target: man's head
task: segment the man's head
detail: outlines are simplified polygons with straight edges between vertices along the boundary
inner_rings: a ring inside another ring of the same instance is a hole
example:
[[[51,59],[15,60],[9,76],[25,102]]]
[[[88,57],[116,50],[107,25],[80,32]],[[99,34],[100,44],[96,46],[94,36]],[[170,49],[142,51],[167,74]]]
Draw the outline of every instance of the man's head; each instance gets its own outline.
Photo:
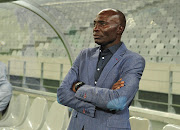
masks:
[[[95,43],[97,43],[99,45],[104,46],[104,48],[107,48],[115,44],[118,44],[120,42],[121,36],[125,28],[126,24],[126,20],[124,15],[121,11],[113,9],[105,9],[101,11],[97,14],[97,15],[94,21],[94,27],[93,32]]]

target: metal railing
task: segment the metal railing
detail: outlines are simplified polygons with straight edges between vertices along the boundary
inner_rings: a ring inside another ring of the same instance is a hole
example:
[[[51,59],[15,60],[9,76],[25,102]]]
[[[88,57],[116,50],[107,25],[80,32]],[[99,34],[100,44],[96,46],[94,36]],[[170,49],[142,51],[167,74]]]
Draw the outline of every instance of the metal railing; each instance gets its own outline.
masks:
[[[7,75],[8,79],[11,83],[13,85],[20,87],[36,89],[38,88],[38,90],[47,91],[49,91],[44,88],[55,89],[54,92],[61,83],[64,77],[71,65],[70,64],[56,63],[40,62],[36,63],[38,62],[19,61],[15,60],[17,61],[8,61],[8,73]],[[51,80],[57,83],[55,84],[57,85],[48,85],[43,82],[46,80]],[[29,79],[34,79],[30,82],[28,82]],[[30,67],[34,65],[36,68]],[[33,83],[33,81],[38,81],[35,83]],[[29,87],[29,86],[33,86],[34,87]],[[16,64],[17,62],[17,66]]]
[[[144,89],[140,88],[148,84],[143,84],[143,86],[141,86],[135,97],[132,105],[138,107],[148,108],[153,109],[147,106],[149,105],[143,106],[145,105],[141,105],[144,103],[153,104],[151,105],[159,106],[159,108],[153,108],[155,110],[161,110],[161,108],[162,106],[167,107],[166,113],[167,112],[180,114],[180,102],[178,102],[180,97],[180,88],[179,90],[180,84],[180,80],[178,81],[177,79],[180,74],[180,68],[179,66],[170,64],[168,68],[169,68],[168,70],[164,70],[164,73],[166,71],[168,79],[167,80],[167,81],[156,80],[144,79],[142,77],[142,82],[145,81],[149,84],[150,84],[153,82],[159,83],[160,84],[167,83],[168,88],[160,88],[161,84],[158,89],[154,90],[151,88],[148,89],[150,90],[142,90]],[[152,99],[154,94],[159,95],[160,98],[162,94],[163,95],[168,98],[166,99],[168,100],[160,101],[156,100],[154,99],[156,98]],[[146,98],[141,97],[139,93],[149,93],[149,95],[150,95],[148,99]],[[162,72],[163,72],[163,70],[154,70],[155,71],[159,71],[159,76],[162,77],[164,76]],[[146,77],[150,77],[154,75],[146,75]],[[149,69],[147,68],[144,70],[146,71]],[[153,71],[152,70],[148,70],[151,71]],[[160,89],[159,90],[159,91],[156,90]],[[158,65],[157,62],[156,64]],[[175,101],[176,99],[176,103]],[[152,85],[153,87],[153,84]],[[175,97],[176,96],[178,97]]]

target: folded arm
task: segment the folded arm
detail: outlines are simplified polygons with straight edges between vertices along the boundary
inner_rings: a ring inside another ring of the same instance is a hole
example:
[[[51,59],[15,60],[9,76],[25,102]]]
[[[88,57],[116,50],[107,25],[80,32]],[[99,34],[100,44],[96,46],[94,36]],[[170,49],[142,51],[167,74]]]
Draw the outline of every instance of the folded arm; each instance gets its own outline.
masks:
[[[124,82],[124,87],[122,87],[119,89],[115,89],[115,90],[104,88],[96,87],[88,85],[84,85],[78,89],[75,95],[76,98],[83,101],[89,102],[98,107],[105,110],[116,111],[122,110],[127,107],[128,107],[135,95],[138,90],[139,86],[139,82],[141,78],[145,66],[145,62],[144,59],[140,57],[139,59],[133,59],[129,60],[126,62],[124,64],[123,70],[122,70],[119,78],[123,78],[122,79],[125,83]]]
[[[78,81],[79,63],[81,55],[82,54],[80,54],[75,61],[73,65],[63,81],[60,87],[58,88],[57,93],[57,100],[59,103],[72,108],[79,112],[83,113],[89,116],[94,117],[95,110],[95,106],[92,104],[85,101],[80,100],[75,97],[75,94],[72,89],[72,85],[76,82]]]
[[[111,89],[114,90],[120,89],[120,88],[124,86],[124,81],[121,80],[123,79],[119,79],[115,84],[114,83]],[[76,82],[72,85],[72,89],[76,94],[77,90],[81,87],[76,88],[77,83],[78,83],[80,82]],[[84,84],[80,86],[82,86],[85,84],[83,83]]]

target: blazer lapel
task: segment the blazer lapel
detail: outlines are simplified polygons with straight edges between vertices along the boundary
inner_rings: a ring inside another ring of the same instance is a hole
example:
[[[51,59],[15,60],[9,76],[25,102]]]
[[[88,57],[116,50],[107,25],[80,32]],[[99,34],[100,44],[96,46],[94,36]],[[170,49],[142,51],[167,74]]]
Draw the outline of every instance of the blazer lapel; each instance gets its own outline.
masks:
[[[120,47],[111,58],[104,68],[97,82],[97,86],[100,87],[101,87],[102,84],[106,78],[108,74],[115,65],[119,62],[126,51],[127,49],[125,45],[124,44],[123,42],[122,45]]]
[[[88,64],[89,62],[88,67],[88,74],[89,84],[94,85],[95,79],[94,80],[94,75],[96,70],[96,66],[98,61],[99,53],[99,48],[94,52],[93,52],[92,56],[90,58]]]

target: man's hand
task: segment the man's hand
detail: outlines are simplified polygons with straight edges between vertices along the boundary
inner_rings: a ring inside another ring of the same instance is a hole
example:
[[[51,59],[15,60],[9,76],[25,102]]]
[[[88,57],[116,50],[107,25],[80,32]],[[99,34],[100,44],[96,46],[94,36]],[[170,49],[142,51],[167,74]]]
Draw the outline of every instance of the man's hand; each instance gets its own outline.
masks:
[[[75,93],[76,92],[75,87],[75,86],[77,82],[75,82],[74,84],[73,82],[72,89]]]
[[[114,90],[119,89],[124,86],[124,81],[120,81],[123,79],[119,79],[112,87],[111,89]],[[75,82],[74,84],[73,82],[72,88],[73,92],[76,92],[75,87],[75,85],[79,82]]]
[[[119,89],[124,86],[124,81],[120,81],[123,79],[119,79],[112,87],[111,89],[114,90]]]

